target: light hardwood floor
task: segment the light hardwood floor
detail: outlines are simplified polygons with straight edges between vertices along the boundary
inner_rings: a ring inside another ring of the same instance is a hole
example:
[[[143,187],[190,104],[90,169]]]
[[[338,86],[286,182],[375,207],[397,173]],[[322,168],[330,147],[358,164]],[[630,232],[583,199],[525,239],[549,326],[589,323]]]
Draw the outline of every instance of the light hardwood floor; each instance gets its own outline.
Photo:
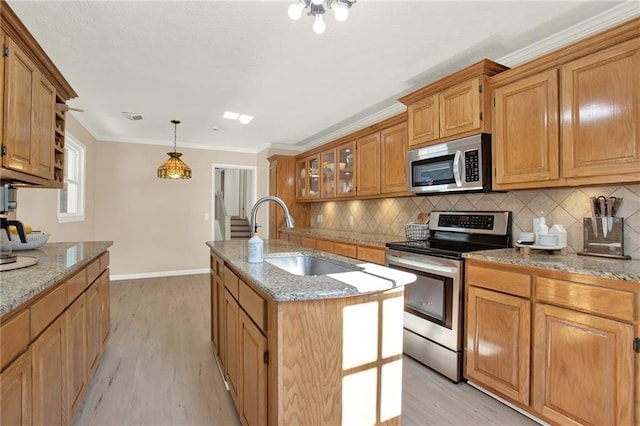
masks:
[[[84,403],[74,419],[74,425],[238,425],[239,421],[230,396],[221,379],[210,341],[209,275],[188,276],[118,281],[111,282],[111,308],[112,330],[111,338],[97,372],[86,393]],[[403,425],[536,425],[531,420],[466,384],[456,385],[405,356],[403,379]]]

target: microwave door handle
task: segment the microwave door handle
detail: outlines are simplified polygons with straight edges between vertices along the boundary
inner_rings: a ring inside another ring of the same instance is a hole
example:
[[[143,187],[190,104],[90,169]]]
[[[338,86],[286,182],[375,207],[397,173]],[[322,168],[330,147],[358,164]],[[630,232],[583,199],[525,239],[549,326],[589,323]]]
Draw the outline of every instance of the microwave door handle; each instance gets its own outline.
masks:
[[[457,188],[462,186],[461,169],[462,163],[461,158],[462,160],[462,152],[461,150],[457,150],[454,157],[453,168],[454,176],[456,183]]]

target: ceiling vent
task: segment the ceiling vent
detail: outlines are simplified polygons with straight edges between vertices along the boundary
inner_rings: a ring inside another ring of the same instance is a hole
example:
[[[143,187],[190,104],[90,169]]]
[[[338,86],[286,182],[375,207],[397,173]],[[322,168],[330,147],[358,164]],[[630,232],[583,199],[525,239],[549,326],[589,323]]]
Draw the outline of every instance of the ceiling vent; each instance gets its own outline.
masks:
[[[143,118],[141,114],[140,113],[126,112],[121,113],[128,119],[131,120],[142,120]]]

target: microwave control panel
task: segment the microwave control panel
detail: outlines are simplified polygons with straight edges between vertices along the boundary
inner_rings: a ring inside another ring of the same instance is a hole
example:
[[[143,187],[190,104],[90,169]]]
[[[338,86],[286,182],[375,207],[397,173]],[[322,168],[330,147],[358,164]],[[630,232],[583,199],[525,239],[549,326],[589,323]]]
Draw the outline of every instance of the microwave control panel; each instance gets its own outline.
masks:
[[[465,182],[478,182],[480,179],[479,149],[475,149],[473,150],[469,150],[464,152],[465,169]]]

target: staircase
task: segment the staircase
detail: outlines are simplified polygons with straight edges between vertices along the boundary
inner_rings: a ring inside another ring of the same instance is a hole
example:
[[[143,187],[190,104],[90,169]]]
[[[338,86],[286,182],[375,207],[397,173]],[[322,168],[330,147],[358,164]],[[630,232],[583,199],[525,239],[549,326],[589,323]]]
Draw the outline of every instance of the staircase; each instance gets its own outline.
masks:
[[[247,239],[251,238],[251,233],[250,224],[247,218],[241,218],[237,216],[232,216],[231,218],[230,239]]]

